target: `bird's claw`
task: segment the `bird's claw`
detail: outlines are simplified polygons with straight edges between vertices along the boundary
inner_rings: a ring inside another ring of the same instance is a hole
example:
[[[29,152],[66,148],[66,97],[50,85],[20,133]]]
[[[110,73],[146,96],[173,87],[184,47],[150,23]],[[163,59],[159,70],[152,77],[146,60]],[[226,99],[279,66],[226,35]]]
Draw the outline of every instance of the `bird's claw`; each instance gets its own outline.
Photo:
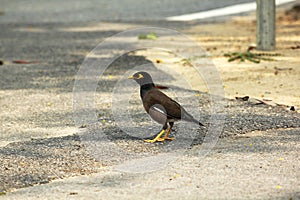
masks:
[[[143,141],[146,142],[151,143],[158,142],[164,142],[166,140],[171,140],[171,141],[175,139],[175,138],[164,137],[162,138],[157,138],[150,140],[151,139],[145,140]]]
[[[163,138],[158,138],[157,141],[162,142],[166,139]]]
[[[171,141],[176,139],[174,138],[165,137],[161,139],[166,140],[171,140]]]
[[[151,143],[153,143],[157,141],[162,142],[165,140],[162,138],[157,138],[159,139],[155,139],[149,140],[151,139],[145,140],[144,141],[144,142]]]
[[[156,141],[152,140],[144,140],[144,142],[150,143],[154,143]]]

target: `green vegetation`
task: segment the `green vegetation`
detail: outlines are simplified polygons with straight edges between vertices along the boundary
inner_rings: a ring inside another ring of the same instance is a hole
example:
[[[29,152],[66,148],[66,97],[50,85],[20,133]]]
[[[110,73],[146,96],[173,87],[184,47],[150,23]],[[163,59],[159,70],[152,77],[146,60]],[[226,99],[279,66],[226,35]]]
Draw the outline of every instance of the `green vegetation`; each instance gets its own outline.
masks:
[[[140,34],[138,37],[138,39],[146,39],[151,40],[155,40],[159,37],[155,34],[157,33],[152,32],[148,34]]]
[[[228,62],[231,62],[236,60],[240,60],[241,62],[245,62],[243,61],[248,60],[254,63],[260,63],[261,60],[273,61],[273,59],[269,57],[273,56],[279,56],[279,54],[260,53],[252,53],[248,51],[246,52],[238,52],[228,53],[224,54],[225,57],[229,57]],[[266,57],[267,55],[268,57]]]

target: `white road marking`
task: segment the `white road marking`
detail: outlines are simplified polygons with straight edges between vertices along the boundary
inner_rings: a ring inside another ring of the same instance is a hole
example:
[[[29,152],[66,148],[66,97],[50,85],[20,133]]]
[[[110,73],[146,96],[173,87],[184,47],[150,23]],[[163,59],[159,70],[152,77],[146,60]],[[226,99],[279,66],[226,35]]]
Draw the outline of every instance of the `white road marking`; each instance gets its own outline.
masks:
[[[252,11],[256,10],[256,2],[251,2],[253,3],[247,3],[229,6],[227,7],[201,12],[194,13],[182,15],[169,17],[165,18],[169,21],[188,21],[207,18],[223,16],[235,14]],[[276,4],[277,6],[283,4],[295,1],[296,0],[276,0]]]

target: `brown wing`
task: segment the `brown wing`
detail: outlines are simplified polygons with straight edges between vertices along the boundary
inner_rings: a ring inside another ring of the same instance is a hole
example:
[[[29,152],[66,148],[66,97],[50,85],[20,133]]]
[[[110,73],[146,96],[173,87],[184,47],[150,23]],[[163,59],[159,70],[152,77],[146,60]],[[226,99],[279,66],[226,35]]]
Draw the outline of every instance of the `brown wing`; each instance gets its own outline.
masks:
[[[143,99],[143,104],[146,111],[148,114],[150,108],[154,108],[159,110],[167,116],[167,118],[172,119],[181,119],[181,107],[177,102],[173,100],[169,97],[160,91],[156,89],[152,89],[146,93]],[[156,106],[156,105],[160,105],[161,106]],[[162,108],[163,106],[163,110]]]

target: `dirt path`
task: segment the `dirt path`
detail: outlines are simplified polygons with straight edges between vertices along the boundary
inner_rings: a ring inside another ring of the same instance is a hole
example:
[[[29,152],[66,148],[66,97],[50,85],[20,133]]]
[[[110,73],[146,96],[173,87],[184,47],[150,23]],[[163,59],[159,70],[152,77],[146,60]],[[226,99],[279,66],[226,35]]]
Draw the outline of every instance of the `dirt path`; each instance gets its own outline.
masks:
[[[279,104],[294,106],[299,110],[300,106],[300,92],[299,88],[300,82],[300,58],[299,60],[300,50],[299,46],[300,44],[300,21],[292,18],[296,11],[286,16],[285,11],[287,8],[282,8],[277,11],[276,51],[268,53],[276,56],[265,56],[263,57],[272,59],[272,61],[262,61],[258,64],[249,61],[243,62],[239,60],[231,62],[227,62],[228,58],[224,57],[224,54],[235,52],[246,52],[249,46],[255,45],[255,13],[249,16],[241,17],[236,17],[224,24],[220,24],[195,26],[188,31],[197,41],[209,51],[215,64],[218,69],[223,80],[226,96],[233,99],[237,96],[249,96],[255,98],[271,100]],[[265,53],[253,50],[254,53]]]

